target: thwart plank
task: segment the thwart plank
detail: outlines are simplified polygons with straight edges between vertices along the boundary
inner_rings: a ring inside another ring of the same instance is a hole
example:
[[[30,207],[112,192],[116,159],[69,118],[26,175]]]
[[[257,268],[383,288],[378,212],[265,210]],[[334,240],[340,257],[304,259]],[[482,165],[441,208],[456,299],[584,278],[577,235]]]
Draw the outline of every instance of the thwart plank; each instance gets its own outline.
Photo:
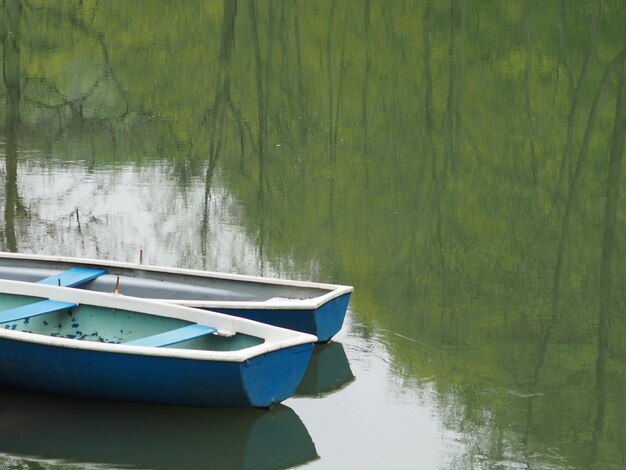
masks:
[[[78,304],[49,300],[42,301],[6,310],[0,312],[0,323],[1,323],[25,319],[36,316],[48,313],[65,310],[76,307]]]
[[[39,284],[52,285],[64,287],[75,287],[93,280],[107,273],[106,270],[86,268],[79,267],[75,267],[51,276],[38,281]]]
[[[193,339],[213,333],[217,331],[216,328],[208,326],[196,324],[192,324],[187,326],[172,330],[162,333],[131,341],[123,344],[130,345],[160,347],[167,346]]]

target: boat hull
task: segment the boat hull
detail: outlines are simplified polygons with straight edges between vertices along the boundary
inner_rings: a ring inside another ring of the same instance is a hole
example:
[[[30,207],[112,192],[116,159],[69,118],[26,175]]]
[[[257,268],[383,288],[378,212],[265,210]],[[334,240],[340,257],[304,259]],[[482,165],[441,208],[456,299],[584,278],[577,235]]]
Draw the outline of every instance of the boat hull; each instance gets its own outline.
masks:
[[[266,408],[278,403],[292,395],[303,376],[312,353],[312,344],[299,345],[270,352],[242,362],[209,361],[94,351],[52,346],[0,338],[0,383],[29,390],[124,401],[186,406],[213,407],[251,407]]]
[[[331,340],[342,328],[351,294],[347,293],[331,300],[317,308],[295,310],[286,308],[281,309],[259,308],[244,309],[238,308],[215,308],[211,310],[276,326],[311,334],[317,336],[319,343],[325,343]]]

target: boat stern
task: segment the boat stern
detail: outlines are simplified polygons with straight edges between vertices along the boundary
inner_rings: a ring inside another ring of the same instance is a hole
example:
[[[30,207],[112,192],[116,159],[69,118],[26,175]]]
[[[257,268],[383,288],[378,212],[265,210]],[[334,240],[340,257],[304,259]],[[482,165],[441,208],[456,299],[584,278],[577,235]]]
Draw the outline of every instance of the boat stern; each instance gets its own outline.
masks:
[[[320,307],[315,312],[315,326],[314,333],[318,338],[318,342],[323,343],[329,342],[331,338],[341,330],[345,317],[351,294],[349,292],[331,300]]]
[[[302,379],[312,356],[313,348],[313,343],[306,343],[269,352],[247,360],[241,363],[241,370],[243,385],[251,406],[261,408],[268,408],[292,396]]]

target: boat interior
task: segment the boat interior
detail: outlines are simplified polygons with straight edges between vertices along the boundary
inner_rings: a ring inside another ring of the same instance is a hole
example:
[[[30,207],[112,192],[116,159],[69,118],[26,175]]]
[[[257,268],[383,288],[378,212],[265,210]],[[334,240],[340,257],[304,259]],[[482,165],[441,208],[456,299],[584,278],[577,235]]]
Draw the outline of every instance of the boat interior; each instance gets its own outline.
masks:
[[[66,273],[77,271],[91,271],[94,275],[88,276],[72,286],[84,289],[102,292],[113,292],[117,289],[120,293],[145,298],[174,299],[209,301],[224,301],[263,302],[275,299],[307,299],[314,298],[330,293],[332,289],[247,280],[164,272],[138,268],[102,267],[72,264],[61,262],[0,258],[0,279],[30,282],[55,283],[61,278],[61,285],[70,286],[64,283],[66,279],[72,277]]]
[[[225,334],[210,326],[202,325],[178,319],[123,310],[42,299],[34,297],[0,294],[0,328],[69,339],[140,346],[169,347],[188,349],[219,351],[234,351],[263,343],[263,339],[243,334]]]

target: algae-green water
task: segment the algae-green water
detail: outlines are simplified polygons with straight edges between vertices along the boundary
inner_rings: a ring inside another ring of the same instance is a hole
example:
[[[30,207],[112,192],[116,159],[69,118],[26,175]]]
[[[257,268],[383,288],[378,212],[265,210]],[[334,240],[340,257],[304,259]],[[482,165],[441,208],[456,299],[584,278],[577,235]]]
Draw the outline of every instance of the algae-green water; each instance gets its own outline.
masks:
[[[624,3],[617,1],[4,1],[0,5],[0,248],[9,251],[139,261],[141,251],[144,263],[338,283],[355,286],[343,331],[334,340],[342,354],[317,354],[304,388],[286,403],[289,431],[279,421],[236,420],[226,411],[212,418],[241,438],[219,441],[223,455],[240,454],[243,444],[250,459],[229,459],[231,468],[623,468],[626,466],[626,190],[623,158],[626,131],[626,42]],[[115,451],[118,441],[108,437],[74,452],[71,436],[87,436],[93,420],[71,420],[72,433],[47,447],[44,440],[25,437],[40,426],[37,413],[16,412],[12,401],[2,400],[0,423],[10,423],[13,437],[22,431],[25,439],[16,445],[0,440],[0,466],[82,466],[165,468],[176,460],[180,442],[194,442],[204,432],[208,442],[217,426],[192,426],[187,410],[174,410],[180,440],[157,439],[154,433],[132,434],[133,426],[122,425],[117,433],[133,443],[133,456]],[[211,468],[202,446],[186,448],[186,467]],[[30,396],[20,410],[40,410],[50,397]],[[71,422],[58,419],[59,436]]]

